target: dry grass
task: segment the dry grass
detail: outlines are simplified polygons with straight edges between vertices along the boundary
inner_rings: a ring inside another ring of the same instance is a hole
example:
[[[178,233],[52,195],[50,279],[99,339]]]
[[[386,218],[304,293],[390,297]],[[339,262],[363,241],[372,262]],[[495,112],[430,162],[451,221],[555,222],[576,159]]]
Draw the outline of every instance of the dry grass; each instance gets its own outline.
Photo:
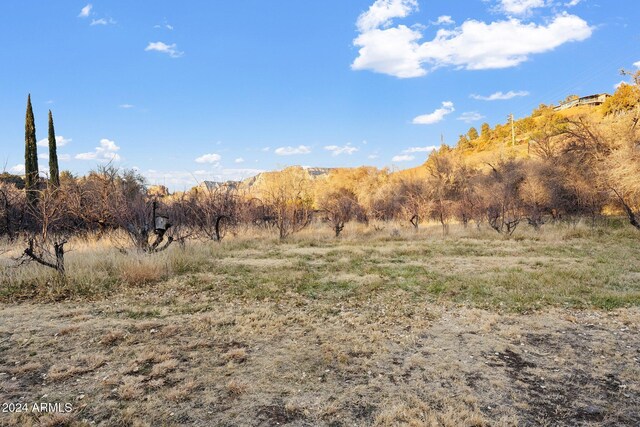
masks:
[[[55,290],[41,276],[44,270],[2,272],[0,328],[0,402],[70,402],[74,408],[70,414],[0,413],[0,425],[65,425],[383,426],[637,425],[640,421],[640,354],[640,252],[638,236],[623,229],[592,229],[580,226],[545,228],[540,234],[525,229],[509,240],[485,231],[455,229],[444,239],[436,226],[418,232],[400,227],[396,237],[387,229],[358,236],[347,233],[339,240],[311,229],[285,242],[243,236],[221,243],[191,243],[154,256],[134,254],[130,258],[98,245],[78,246],[69,256],[69,281]],[[159,272],[156,278],[124,283],[122,274],[128,268]]]

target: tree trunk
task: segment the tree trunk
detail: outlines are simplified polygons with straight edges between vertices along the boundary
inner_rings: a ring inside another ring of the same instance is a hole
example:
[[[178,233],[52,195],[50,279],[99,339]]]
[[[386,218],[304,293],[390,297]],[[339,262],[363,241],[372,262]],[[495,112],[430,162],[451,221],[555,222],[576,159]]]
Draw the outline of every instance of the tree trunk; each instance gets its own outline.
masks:
[[[13,234],[11,224],[10,210],[10,206],[7,195],[2,191],[0,191],[0,195],[3,197],[4,213],[4,228],[10,241],[13,241]]]
[[[410,222],[417,231],[419,224],[419,218],[417,214],[415,214],[411,217]]]
[[[54,243],[54,249],[56,260],[56,269],[61,276],[65,276],[64,250],[64,245],[67,241],[62,241]]]
[[[24,254],[31,259],[44,266],[54,269],[63,277],[65,276],[64,253],[64,246],[67,242],[66,240],[58,241],[54,242],[54,252],[56,260],[55,264],[44,259],[42,255],[37,255],[34,251],[34,240],[29,238],[28,243],[28,247],[25,249]]]
[[[216,241],[221,242],[222,238],[223,238],[221,230],[221,223],[223,219],[229,219],[229,217],[225,215],[219,215],[216,219],[215,227],[215,231]]]
[[[635,227],[635,228],[640,230],[640,222],[639,222],[635,212],[633,210],[627,203],[619,192],[614,189],[612,189],[613,191],[620,201],[626,214],[627,214],[630,224]]]

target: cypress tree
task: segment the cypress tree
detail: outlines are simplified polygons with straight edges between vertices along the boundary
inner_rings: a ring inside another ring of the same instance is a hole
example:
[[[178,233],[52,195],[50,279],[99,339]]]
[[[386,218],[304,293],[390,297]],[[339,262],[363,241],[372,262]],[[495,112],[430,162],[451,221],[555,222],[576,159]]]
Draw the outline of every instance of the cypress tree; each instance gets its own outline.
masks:
[[[50,185],[54,188],[58,188],[60,185],[59,170],[58,166],[57,149],[56,142],[54,125],[51,110],[49,110],[48,134],[49,154],[49,175],[50,173],[49,181]]]
[[[38,167],[36,134],[34,118],[30,96],[29,93],[27,105],[25,127],[25,190],[29,204],[33,205],[37,200],[38,173],[39,175]]]

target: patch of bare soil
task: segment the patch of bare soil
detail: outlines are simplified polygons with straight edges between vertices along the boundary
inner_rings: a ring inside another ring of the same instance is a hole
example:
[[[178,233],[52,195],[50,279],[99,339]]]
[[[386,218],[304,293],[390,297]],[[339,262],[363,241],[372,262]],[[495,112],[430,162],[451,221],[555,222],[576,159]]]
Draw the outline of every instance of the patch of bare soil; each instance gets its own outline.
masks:
[[[0,425],[17,426],[41,425],[222,426],[511,426],[640,426],[640,309],[623,309],[611,313],[554,309],[526,315],[506,314],[460,307],[441,307],[399,294],[393,299],[372,296],[368,301],[327,302],[297,297],[286,301],[220,301],[212,311],[189,314],[171,314],[171,310],[154,311],[142,306],[143,301],[120,300],[50,305],[3,305],[0,317],[0,403],[71,403],[71,413],[0,412]]]

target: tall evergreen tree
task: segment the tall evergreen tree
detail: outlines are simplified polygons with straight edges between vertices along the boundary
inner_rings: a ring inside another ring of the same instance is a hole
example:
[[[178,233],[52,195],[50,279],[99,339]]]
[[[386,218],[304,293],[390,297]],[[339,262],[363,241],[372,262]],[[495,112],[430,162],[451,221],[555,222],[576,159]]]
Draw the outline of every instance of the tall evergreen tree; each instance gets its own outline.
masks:
[[[51,110],[49,110],[48,134],[49,154],[49,175],[50,173],[49,181],[50,185],[54,188],[58,188],[60,185],[57,151],[55,132],[52,114]]]
[[[36,135],[34,118],[30,96],[29,93],[27,105],[25,127],[25,190],[29,204],[33,205],[37,200],[37,196],[38,176],[39,172],[38,168],[37,147]]]

